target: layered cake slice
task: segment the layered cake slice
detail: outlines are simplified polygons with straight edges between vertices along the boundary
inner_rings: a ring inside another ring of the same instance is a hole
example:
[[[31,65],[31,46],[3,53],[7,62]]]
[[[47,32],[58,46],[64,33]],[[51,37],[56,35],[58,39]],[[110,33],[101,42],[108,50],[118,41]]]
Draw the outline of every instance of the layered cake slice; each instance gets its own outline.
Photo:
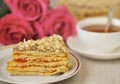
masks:
[[[72,63],[69,57],[69,53],[65,44],[61,36],[57,35],[52,35],[54,36],[46,37],[45,37],[39,40],[30,40],[22,42],[21,42],[13,49],[12,60],[8,62],[7,66],[7,70],[10,75],[19,76],[42,75],[53,75],[68,72],[72,67]]]

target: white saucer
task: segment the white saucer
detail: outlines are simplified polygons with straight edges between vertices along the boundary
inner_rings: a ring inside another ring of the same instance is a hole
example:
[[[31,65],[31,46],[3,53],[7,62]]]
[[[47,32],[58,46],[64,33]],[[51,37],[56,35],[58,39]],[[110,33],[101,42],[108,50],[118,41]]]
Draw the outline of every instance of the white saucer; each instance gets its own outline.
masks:
[[[74,36],[76,37],[69,37],[67,40],[67,44],[69,47],[70,48],[78,53],[83,55],[84,56],[96,59],[113,59],[120,58],[120,50],[114,51],[115,52],[105,53],[99,53],[93,52],[85,48],[84,45],[83,45],[78,37],[79,36]]]

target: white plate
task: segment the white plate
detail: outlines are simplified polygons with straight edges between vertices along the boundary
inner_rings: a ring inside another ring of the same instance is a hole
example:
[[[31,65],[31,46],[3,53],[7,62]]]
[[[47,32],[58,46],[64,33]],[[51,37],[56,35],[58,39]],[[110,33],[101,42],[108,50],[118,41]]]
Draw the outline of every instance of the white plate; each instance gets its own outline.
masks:
[[[90,50],[89,50],[86,48],[85,47],[81,42],[79,38],[77,37],[79,36],[74,36],[76,37],[69,37],[67,40],[67,44],[70,48],[78,53],[83,55],[84,56],[96,59],[113,59],[120,58],[120,50],[113,51],[108,53],[99,53],[93,52]]]
[[[20,83],[24,84],[23,83],[27,84],[25,83],[30,84],[36,84],[47,83],[51,83],[60,81],[71,77],[76,74],[79,70],[81,66],[81,63],[79,57],[78,57],[74,54],[71,52],[69,53],[71,54],[70,57],[73,63],[73,67],[68,73],[60,74],[62,75],[47,76],[10,76],[6,71],[6,67],[7,63],[10,59],[11,58],[10,56],[12,52],[13,48],[6,48],[8,49],[1,50],[0,53],[0,81],[3,81],[11,83]]]

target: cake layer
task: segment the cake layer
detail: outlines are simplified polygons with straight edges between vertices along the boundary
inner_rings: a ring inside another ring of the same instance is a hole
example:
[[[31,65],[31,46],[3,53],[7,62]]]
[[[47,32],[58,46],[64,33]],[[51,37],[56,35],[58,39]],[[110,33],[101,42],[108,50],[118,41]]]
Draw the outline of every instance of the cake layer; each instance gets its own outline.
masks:
[[[70,67],[65,66],[53,67],[42,67],[36,66],[22,67],[9,67],[8,65],[7,70],[9,73],[9,74],[13,75],[14,74],[15,76],[15,72],[17,76],[18,75],[17,72],[19,73],[20,72],[25,74],[25,72],[27,76],[28,74],[28,72],[32,72],[36,73],[40,74],[38,73],[43,73],[44,75],[50,73],[52,75],[53,74],[57,74],[67,72],[69,71]],[[31,75],[33,75],[32,73]]]
[[[69,59],[67,55],[63,56],[41,56],[29,55],[25,55],[17,56],[15,55],[11,58],[16,59],[18,59],[32,61],[30,60],[40,61],[38,60],[43,61],[56,61]]]
[[[44,51],[46,52],[42,52],[35,50],[37,51],[14,51],[13,55],[11,56],[21,56],[22,55],[31,56],[35,55],[33,56],[67,56],[65,55],[69,53],[66,52],[57,52],[57,49],[56,52],[58,54],[55,54],[55,52],[48,52]]]
[[[46,73],[40,72],[32,72],[28,71],[30,72],[26,72],[14,71],[9,71],[9,74],[12,76],[38,76],[45,75],[43,76],[47,75],[45,76],[52,75],[61,74],[63,72],[55,72],[57,71],[53,72],[44,72]]]
[[[8,66],[7,69],[9,71],[24,71],[25,72],[30,71],[43,72],[48,72],[59,71],[63,72],[68,70],[70,67],[65,66],[53,67],[46,67],[34,66],[22,67],[24,66],[19,67],[21,66],[17,67],[19,66],[15,67]]]
[[[62,65],[65,66],[72,66],[72,65],[69,60],[65,60],[67,61],[59,61],[53,62],[55,61],[49,62],[24,62],[24,63],[13,61],[8,62],[8,66],[47,66],[51,67],[62,66]]]

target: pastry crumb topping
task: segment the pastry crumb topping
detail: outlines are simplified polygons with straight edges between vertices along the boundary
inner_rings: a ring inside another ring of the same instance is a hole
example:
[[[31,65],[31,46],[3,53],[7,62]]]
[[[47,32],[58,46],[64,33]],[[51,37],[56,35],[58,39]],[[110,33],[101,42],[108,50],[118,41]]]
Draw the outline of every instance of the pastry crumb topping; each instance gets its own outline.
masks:
[[[64,43],[63,38],[59,35],[55,34],[53,35],[48,37],[44,37],[41,39],[35,40],[31,40],[25,41],[25,40],[22,42],[18,43],[18,44],[14,49],[14,51],[38,51],[47,52],[45,51],[50,52],[58,53],[63,52],[67,52],[66,47]]]

